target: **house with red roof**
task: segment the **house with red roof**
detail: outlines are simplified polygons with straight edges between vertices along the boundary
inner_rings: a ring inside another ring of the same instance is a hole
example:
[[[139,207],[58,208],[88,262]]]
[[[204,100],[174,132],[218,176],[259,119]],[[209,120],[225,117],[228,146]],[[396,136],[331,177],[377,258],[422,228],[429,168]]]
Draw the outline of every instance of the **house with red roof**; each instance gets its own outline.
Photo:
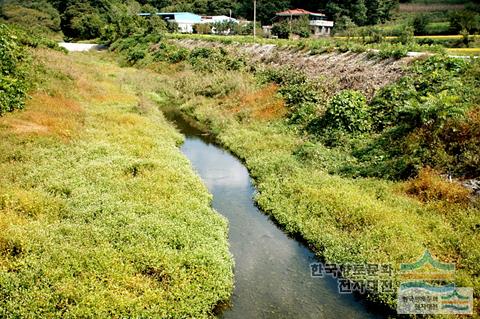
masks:
[[[281,21],[287,19],[290,21],[297,19],[304,16],[308,16],[310,28],[313,36],[317,37],[324,36],[330,36],[332,28],[335,22],[327,20],[327,19],[325,14],[312,12],[302,9],[292,9],[276,13],[277,19]]]

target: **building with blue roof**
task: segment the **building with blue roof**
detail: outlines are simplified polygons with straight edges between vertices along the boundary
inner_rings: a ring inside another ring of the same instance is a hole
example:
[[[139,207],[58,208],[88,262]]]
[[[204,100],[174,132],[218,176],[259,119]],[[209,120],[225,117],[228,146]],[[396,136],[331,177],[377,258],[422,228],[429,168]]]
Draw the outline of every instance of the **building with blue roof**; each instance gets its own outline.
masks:
[[[224,22],[231,21],[229,22],[239,23],[239,21],[233,18],[225,16],[201,16],[193,13],[187,12],[172,12],[170,13],[156,13],[155,15],[163,18],[167,22],[174,22],[178,24],[179,32],[186,33],[193,33],[193,26],[196,24],[208,23],[211,24],[219,22]],[[138,16],[151,16],[151,13],[139,13]],[[215,32],[214,28],[211,32]]]
[[[183,33],[192,33],[194,24],[202,23],[202,16],[187,12],[173,12],[171,13],[156,13],[156,15],[162,17],[165,21],[170,22],[168,21],[174,22],[178,24],[179,31]],[[140,13],[139,16],[150,16],[150,13]]]

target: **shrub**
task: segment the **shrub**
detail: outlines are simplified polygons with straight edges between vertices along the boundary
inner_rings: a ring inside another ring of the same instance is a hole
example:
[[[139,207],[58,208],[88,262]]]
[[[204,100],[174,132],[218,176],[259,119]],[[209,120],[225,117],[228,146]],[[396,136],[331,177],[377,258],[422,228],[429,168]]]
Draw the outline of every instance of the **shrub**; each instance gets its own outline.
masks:
[[[464,114],[464,108],[458,103],[459,97],[447,91],[443,91],[437,94],[429,94],[418,99],[412,99],[406,102],[399,110],[398,115],[399,113],[398,123],[414,128],[425,126],[432,130],[443,129],[444,124],[450,119],[460,117]]]
[[[322,93],[317,84],[309,79],[308,78],[305,73],[295,68],[285,67],[286,68],[272,69],[267,69],[257,75],[261,83],[274,83],[280,86],[278,91],[284,99],[286,104],[290,111],[289,117],[291,124],[307,124],[316,118],[321,108]]]
[[[26,67],[27,53],[19,41],[18,37],[5,25],[0,24],[0,117],[3,113],[23,108],[28,88],[28,83],[26,80],[27,71]]]
[[[168,21],[167,25],[167,29],[169,31],[167,32],[174,33],[178,32],[179,28],[179,26],[177,22],[173,21]]]
[[[29,3],[24,2],[22,6],[18,5],[8,4],[4,5],[0,14],[6,19],[8,23],[12,23],[31,30],[34,32],[42,34],[51,35],[60,31],[60,16],[57,10],[47,3],[39,3],[35,2]]]
[[[287,22],[283,21],[284,22],[281,22],[273,24],[271,31],[272,35],[276,36],[281,39],[288,39],[290,34],[290,27]]]
[[[450,18],[450,32],[456,34],[460,33],[462,30],[466,30],[468,33],[472,33],[480,29],[479,22],[479,14],[473,11],[467,10],[460,11],[456,11],[451,13]]]
[[[448,181],[436,171],[428,167],[422,169],[417,177],[407,182],[406,187],[407,193],[417,197],[424,202],[435,201],[446,201],[450,203],[457,203],[468,202],[471,192],[456,181]]]
[[[230,55],[222,48],[218,49],[206,48],[195,48],[189,53],[188,61],[193,67],[196,71],[207,72],[213,72],[217,70],[225,70],[229,71],[242,69],[246,64],[245,60],[242,58],[237,58]]]
[[[396,124],[397,123],[398,111],[403,105],[404,101],[408,100],[415,97],[417,93],[414,84],[414,78],[407,76],[400,79],[394,84],[384,87],[377,92],[371,103],[371,112],[373,119],[373,126],[376,131],[381,131]]]
[[[141,60],[147,57],[150,47],[155,44],[161,41],[163,35],[157,33],[147,34],[139,33],[126,38],[119,39],[111,45],[110,49],[119,53],[123,55],[127,64],[132,65],[136,64]]]
[[[240,23],[234,24],[234,27],[233,32],[238,35],[253,35],[253,29],[254,24],[251,22],[247,22],[249,23]],[[257,23],[256,30],[258,36],[263,36],[263,31],[260,23]]]
[[[193,33],[198,34],[211,34],[212,32],[212,28],[211,24],[206,23],[204,24],[194,24],[193,27]]]
[[[474,59],[470,61],[437,56],[415,62],[410,69],[410,75],[402,78],[396,83],[380,90],[371,103],[371,112],[375,130],[381,134],[364,146],[356,147],[353,153],[363,164],[355,170],[361,171],[361,175],[394,178],[408,178],[417,173],[419,169],[427,165],[444,172],[446,171],[456,175],[474,177],[479,176],[478,165],[479,161],[480,119],[477,105],[480,99],[478,92],[480,63]]]
[[[183,61],[188,58],[189,52],[187,49],[178,47],[164,42],[162,42],[157,45],[152,47],[151,49],[154,61],[161,61],[173,63],[178,63]]]
[[[281,38],[285,39],[289,38],[290,34],[294,34],[306,39],[311,34],[308,17],[302,17],[292,21],[284,20],[280,22],[273,24],[272,29],[272,34]]]
[[[363,40],[364,43],[380,43],[384,42],[385,39],[384,34],[382,29],[375,27],[370,27],[366,28],[362,28],[361,31],[361,36]]]
[[[381,47],[378,56],[382,58],[383,59],[391,58],[398,59],[402,58],[406,56],[408,52],[408,48],[405,45],[401,44],[386,44]]]
[[[372,124],[365,96],[360,92],[352,90],[344,90],[334,96],[328,104],[323,120],[324,126],[349,132],[362,132],[370,130]]]
[[[402,44],[409,44],[414,42],[414,28],[411,26],[405,26],[398,36],[398,41]]]
[[[416,15],[412,23],[413,28],[414,30],[414,34],[417,35],[423,35],[427,34],[427,26],[429,22],[429,19],[427,15],[423,14],[418,14],[420,15]]]

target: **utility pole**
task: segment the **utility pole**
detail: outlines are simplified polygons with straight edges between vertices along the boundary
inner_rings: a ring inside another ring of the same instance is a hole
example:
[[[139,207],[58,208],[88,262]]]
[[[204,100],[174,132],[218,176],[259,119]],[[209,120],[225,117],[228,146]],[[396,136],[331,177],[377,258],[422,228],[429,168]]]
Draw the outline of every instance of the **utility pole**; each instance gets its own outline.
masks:
[[[254,16],[253,25],[254,23],[253,28],[253,34],[254,42],[256,42],[256,0],[254,0]]]

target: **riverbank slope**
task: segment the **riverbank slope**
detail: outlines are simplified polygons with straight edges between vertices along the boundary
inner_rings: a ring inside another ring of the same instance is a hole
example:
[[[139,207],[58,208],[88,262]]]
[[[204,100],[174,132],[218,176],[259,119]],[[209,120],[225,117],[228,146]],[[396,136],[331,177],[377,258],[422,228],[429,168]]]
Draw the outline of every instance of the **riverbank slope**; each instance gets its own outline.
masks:
[[[120,68],[103,53],[66,54],[49,50],[38,49],[32,52],[36,71],[35,87],[24,110],[6,114],[0,121],[0,317],[55,317],[59,318],[90,317],[211,317],[217,304],[230,298],[233,287],[233,262],[228,249],[226,220],[211,209],[211,196],[177,147],[182,141],[182,136],[176,132],[145,94],[161,81],[152,73],[129,68]]]

